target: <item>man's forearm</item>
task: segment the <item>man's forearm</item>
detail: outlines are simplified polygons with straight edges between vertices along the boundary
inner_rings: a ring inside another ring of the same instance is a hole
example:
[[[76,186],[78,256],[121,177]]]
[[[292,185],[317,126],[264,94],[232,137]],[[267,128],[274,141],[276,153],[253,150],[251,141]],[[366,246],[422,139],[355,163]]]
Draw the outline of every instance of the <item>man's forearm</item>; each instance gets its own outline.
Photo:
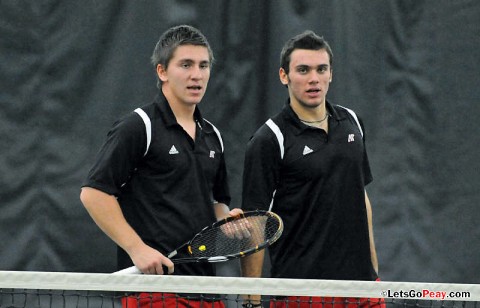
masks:
[[[265,251],[261,249],[261,251],[245,257],[241,259],[241,266],[242,276],[245,277],[261,277],[262,273],[264,258]]]
[[[365,193],[365,198],[367,217],[368,224],[369,238],[370,249],[371,255],[371,259],[372,265],[377,274],[378,274],[378,262],[373,232],[373,216],[372,212],[371,203],[366,192]]]
[[[101,230],[128,253],[136,247],[134,246],[142,245],[143,242],[136,232],[131,227],[125,219],[122,212],[119,204],[115,197],[95,189],[86,187],[82,189],[80,198],[86,209],[92,218]]]
[[[254,278],[261,277],[262,273],[264,258],[265,251],[261,249],[261,251],[245,257],[241,259],[241,269],[243,277],[250,277]],[[243,295],[244,302],[248,302],[257,305],[261,302],[261,295]]]

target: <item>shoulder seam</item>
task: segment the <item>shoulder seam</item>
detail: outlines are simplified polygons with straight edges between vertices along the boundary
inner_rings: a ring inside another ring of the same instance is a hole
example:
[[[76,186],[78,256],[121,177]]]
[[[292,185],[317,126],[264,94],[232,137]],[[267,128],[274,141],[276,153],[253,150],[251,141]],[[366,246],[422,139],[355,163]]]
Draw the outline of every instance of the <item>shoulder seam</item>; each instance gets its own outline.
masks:
[[[348,108],[344,107],[340,105],[337,105],[337,106],[342,108],[349,112],[350,114],[354,119],[358,127],[363,139],[363,130],[361,126],[357,116],[355,112],[352,110]]]
[[[146,149],[144,155],[145,156],[147,155],[151,142],[152,135],[151,122],[150,118],[149,117],[145,111],[141,108],[138,108],[133,111],[136,113],[141,117],[145,125],[146,134],[147,140],[146,145]]]
[[[220,131],[209,121],[204,118],[203,120],[209,124],[210,125],[211,125],[219,140],[221,147],[222,153],[224,152],[224,148],[223,139],[222,139]]]
[[[284,156],[284,137],[282,132],[278,125],[271,119],[268,119],[265,124],[270,128],[275,135],[279,144],[280,150],[280,156],[282,160]]]

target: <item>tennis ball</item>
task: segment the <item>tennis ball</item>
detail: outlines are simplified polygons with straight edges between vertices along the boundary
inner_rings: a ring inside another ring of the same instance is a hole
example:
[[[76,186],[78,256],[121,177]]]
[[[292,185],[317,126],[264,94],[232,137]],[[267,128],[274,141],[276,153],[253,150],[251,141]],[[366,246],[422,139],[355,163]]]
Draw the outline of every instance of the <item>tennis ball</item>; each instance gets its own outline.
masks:
[[[206,250],[206,246],[205,245],[201,245],[200,247],[199,245],[199,250],[201,251],[205,251]]]

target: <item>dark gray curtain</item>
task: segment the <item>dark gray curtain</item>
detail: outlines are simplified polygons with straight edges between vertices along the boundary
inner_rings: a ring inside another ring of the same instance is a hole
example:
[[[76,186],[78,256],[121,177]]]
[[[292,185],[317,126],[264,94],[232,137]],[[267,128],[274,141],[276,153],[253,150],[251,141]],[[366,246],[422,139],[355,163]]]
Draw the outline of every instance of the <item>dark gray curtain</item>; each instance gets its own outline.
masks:
[[[380,265],[380,275],[383,280],[480,283],[480,216],[477,203],[480,198],[480,163],[478,157],[480,101],[479,73],[476,67],[480,60],[480,2],[473,0],[366,0],[302,0],[236,1],[225,0],[181,1],[54,0],[36,1],[0,0],[0,246],[0,270],[112,272],[115,264],[115,246],[94,224],[78,200],[79,188],[109,128],[118,117],[151,100],[157,91],[155,77],[149,58],[159,35],[170,26],[187,23],[200,28],[210,40],[216,59],[207,95],[201,105],[204,115],[222,130],[226,147],[233,197],[232,207],[240,204],[241,180],[245,144],[257,127],[283,106],[287,93],[278,80],[279,51],[288,38],[307,29],[315,30],[329,41],[334,51],[334,79],[329,96],[330,101],[355,109],[365,122],[367,143],[374,179],[368,190],[373,205],[375,235]],[[223,275],[238,275],[238,264],[234,262],[219,266]]]

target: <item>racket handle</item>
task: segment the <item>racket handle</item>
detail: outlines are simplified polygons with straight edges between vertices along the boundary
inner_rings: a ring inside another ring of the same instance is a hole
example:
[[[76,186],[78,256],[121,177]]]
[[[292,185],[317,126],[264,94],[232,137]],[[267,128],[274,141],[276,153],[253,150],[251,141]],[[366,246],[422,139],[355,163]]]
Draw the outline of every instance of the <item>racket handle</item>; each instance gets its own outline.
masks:
[[[113,274],[142,274],[142,273],[136,266],[132,266],[119,271],[114,272]]]

